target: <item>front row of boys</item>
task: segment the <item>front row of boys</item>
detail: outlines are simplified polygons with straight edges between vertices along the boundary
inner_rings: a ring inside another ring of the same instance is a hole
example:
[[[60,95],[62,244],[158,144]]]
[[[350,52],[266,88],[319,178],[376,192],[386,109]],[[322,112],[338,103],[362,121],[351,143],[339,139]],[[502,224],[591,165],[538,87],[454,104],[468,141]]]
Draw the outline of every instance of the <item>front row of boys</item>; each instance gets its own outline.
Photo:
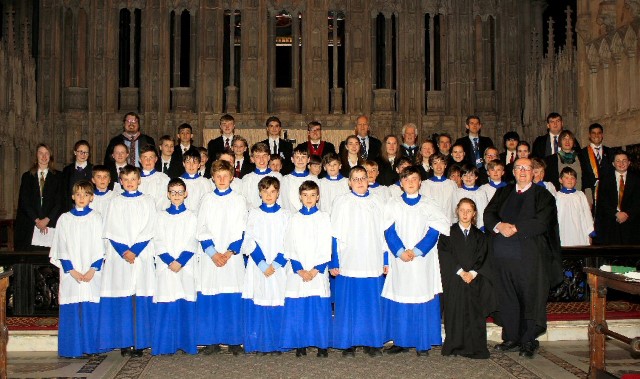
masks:
[[[405,193],[387,203],[369,193],[367,172],[362,166],[352,168],[349,179],[350,191],[335,198],[331,216],[317,208],[320,187],[313,181],[304,181],[299,188],[300,211],[293,214],[277,205],[280,181],[266,174],[257,183],[261,204],[247,213],[244,198],[229,188],[234,169],[228,162],[218,161],[211,166],[215,190],[205,194],[197,216],[183,204],[190,194],[182,179],[170,180],[167,193],[171,205],[158,215],[154,200],[139,191],[140,170],[128,165],[120,173],[123,195],[112,197],[103,218],[87,206],[94,197],[90,182],[79,183],[73,188],[76,208],[64,217],[51,252],[51,260],[61,268],[60,355],[70,357],[120,348],[123,355],[140,356],[143,348],[152,347],[152,354],[170,354],[180,350],[195,354],[197,345],[205,345],[204,354],[215,353],[225,343],[235,355],[243,349],[247,352],[276,353],[295,348],[297,356],[306,355],[306,347],[316,346],[320,357],[326,357],[329,345],[343,350],[345,356],[355,355],[355,346],[365,346],[365,352],[372,356],[380,355],[383,343],[392,339],[396,345],[387,351],[395,354],[414,346],[420,355],[427,355],[432,346],[441,344],[439,294],[442,290],[436,247],[439,235],[448,235],[450,227],[443,212],[420,195],[420,173],[411,166],[402,173],[400,181]],[[335,318],[331,319],[329,272],[335,276]],[[98,194],[106,189],[94,174]],[[242,254],[250,256],[245,269]]]

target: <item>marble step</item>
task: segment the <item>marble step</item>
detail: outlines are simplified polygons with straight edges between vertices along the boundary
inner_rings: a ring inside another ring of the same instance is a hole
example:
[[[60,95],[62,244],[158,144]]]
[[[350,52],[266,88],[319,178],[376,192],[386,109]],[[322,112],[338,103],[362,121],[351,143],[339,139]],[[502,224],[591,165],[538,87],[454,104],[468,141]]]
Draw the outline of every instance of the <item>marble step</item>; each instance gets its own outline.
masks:
[[[21,351],[57,351],[57,331],[10,331],[7,350],[16,352]],[[542,341],[585,341],[589,338],[587,337],[589,320],[581,320],[577,321],[552,321],[548,323],[548,329],[546,333],[538,338]],[[632,338],[640,335],[640,319],[628,319],[624,320],[611,320],[607,322],[610,329],[625,336]],[[501,328],[495,324],[489,323],[487,326],[487,332],[488,340],[493,341],[501,341]]]

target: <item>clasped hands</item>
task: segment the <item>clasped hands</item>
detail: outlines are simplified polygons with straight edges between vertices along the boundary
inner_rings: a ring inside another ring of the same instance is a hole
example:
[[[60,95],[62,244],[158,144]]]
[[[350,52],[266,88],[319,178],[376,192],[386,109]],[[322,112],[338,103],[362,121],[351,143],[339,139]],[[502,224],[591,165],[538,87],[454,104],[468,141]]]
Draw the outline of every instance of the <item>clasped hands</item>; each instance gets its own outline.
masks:
[[[83,274],[79,272],[74,269],[70,270],[69,273],[78,283],[83,282],[88,282],[92,280],[96,271],[95,268],[90,268],[87,272]]]
[[[314,279],[315,277],[319,272],[316,268],[314,268],[310,270],[306,270],[302,269],[297,271],[297,273],[303,280],[303,282],[308,282]]]
[[[505,237],[510,237],[514,235],[518,231],[515,225],[513,224],[508,223],[504,222],[501,222],[497,227],[498,232]]]
[[[214,263],[217,267],[221,267],[225,266],[228,260],[232,257],[233,253],[234,252],[228,251],[224,252],[226,253],[216,253],[212,255],[212,259]]]

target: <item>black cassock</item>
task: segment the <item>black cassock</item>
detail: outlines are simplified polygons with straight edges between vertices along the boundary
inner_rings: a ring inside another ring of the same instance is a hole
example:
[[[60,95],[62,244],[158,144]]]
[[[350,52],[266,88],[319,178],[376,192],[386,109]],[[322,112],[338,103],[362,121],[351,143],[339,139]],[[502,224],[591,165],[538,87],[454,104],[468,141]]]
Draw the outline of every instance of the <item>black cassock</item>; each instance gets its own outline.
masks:
[[[443,288],[444,323],[446,336],[442,349],[442,355],[460,355],[472,358],[489,358],[489,352],[487,348],[486,327],[486,317],[495,310],[495,304],[489,272],[486,262],[488,248],[486,236],[476,227],[472,226],[466,239],[457,222],[450,227],[450,236],[441,235],[438,244],[438,250]],[[475,270],[478,274],[475,279],[468,285],[456,272],[460,269],[467,271]]]

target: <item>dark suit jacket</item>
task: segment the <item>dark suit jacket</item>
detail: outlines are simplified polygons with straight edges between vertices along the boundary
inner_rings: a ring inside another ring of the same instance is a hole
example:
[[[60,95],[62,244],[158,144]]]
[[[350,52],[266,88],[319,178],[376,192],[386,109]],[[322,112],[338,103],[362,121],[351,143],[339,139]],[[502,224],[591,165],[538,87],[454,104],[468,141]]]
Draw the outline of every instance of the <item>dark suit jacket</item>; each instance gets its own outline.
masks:
[[[176,150],[180,150],[179,146],[174,152],[170,160],[168,171],[166,174],[171,178],[175,178],[180,176],[185,172],[183,164],[181,157],[182,153],[179,154],[179,156],[175,154]],[[159,156],[155,166],[155,171],[163,172],[162,161],[161,157]]]
[[[544,158],[546,165],[544,180],[553,184],[556,190],[560,190],[561,186],[559,179],[560,175],[558,170],[559,158],[558,154],[554,154]],[[581,167],[578,180],[582,180],[581,177],[581,173],[584,172],[584,168],[582,168],[582,163],[578,158],[577,162]],[[580,187],[582,184],[580,181]],[[583,189],[583,187],[580,188]]]
[[[396,166],[395,164],[392,166],[389,161],[381,157],[376,160],[378,164],[379,174],[376,181],[380,184],[385,186],[389,186],[395,183],[399,180],[399,176],[396,170]],[[395,159],[396,163],[399,157]]]
[[[583,191],[587,188],[595,189],[595,183],[597,179],[593,170],[589,156],[589,152],[590,146],[587,146],[579,151],[578,156],[581,163],[582,171],[582,187]],[[607,171],[613,171],[614,169],[612,164],[613,158],[613,152],[611,148],[602,145],[602,156],[600,164],[598,166],[599,175],[601,176]]]
[[[84,170],[78,172],[76,168],[75,162],[71,164],[66,166],[65,166],[62,172],[63,201],[62,205],[61,214],[68,211],[75,205],[71,197],[73,193],[72,192],[72,188],[75,183],[80,180],[87,180],[91,181],[92,175],[92,169],[93,165],[91,163],[87,163],[87,165]]]
[[[550,133],[545,134],[537,137],[534,141],[530,157],[544,158],[548,156],[553,154],[550,144]],[[574,139],[574,151],[580,151],[580,146],[577,140]]]
[[[416,157],[420,152],[420,146],[416,145],[413,151],[413,154],[410,154],[408,149],[402,144],[401,143],[399,147],[400,151],[400,155],[410,158],[414,163]]]
[[[507,152],[505,151],[499,154],[499,156],[500,161],[502,161],[505,165],[505,166],[511,162],[509,162],[505,161],[507,160]],[[517,154],[515,158],[517,161]],[[514,161],[515,163],[515,160]]]
[[[55,227],[57,220],[62,212],[64,200],[64,191],[62,172],[50,169],[45,179],[44,191],[41,204],[39,181],[37,174],[32,174],[29,170],[22,175],[19,193],[18,206],[15,224],[15,250],[19,250],[31,249],[31,241],[35,224],[35,219],[50,218],[49,227]]]
[[[182,165],[183,159],[183,153],[180,144],[176,144],[178,145],[175,145],[174,151],[172,155],[172,160],[175,159]],[[190,152],[194,152],[198,154],[199,156],[198,147],[192,144],[187,151]]]
[[[291,159],[293,152],[293,147],[292,143],[284,139],[280,138],[278,144],[278,153],[282,157],[283,161],[283,166],[281,172],[282,175],[286,175],[293,171],[293,163]],[[271,147],[269,144],[269,140],[268,138],[260,142],[262,142],[266,144]]]
[[[625,186],[623,196],[620,207],[620,210],[627,213],[629,217],[627,221],[621,224],[616,221],[615,216],[617,212],[618,198],[618,186],[615,175],[615,170],[609,170],[600,178],[598,201],[596,209],[596,242],[602,244],[636,244],[640,243],[639,233],[640,223],[639,219],[640,213],[640,178],[628,170],[625,179]]]
[[[473,146],[472,142],[468,136],[464,136],[456,140],[455,144],[459,144],[463,146],[465,153],[465,163],[468,163],[474,166],[476,165],[475,159],[475,155],[473,151]],[[489,147],[494,147],[492,140],[489,137],[479,136],[479,141],[478,141],[480,156],[482,158],[485,149]]]
[[[255,165],[250,161],[250,159],[245,157],[241,166],[240,171],[240,178],[242,178],[247,174],[251,172],[255,169]],[[234,169],[235,171],[235,166]]]
[[[219,136],[209,141],[207,145],[207,149],[209,157],[209,161],[215,161],[216,159],[216,155],[219,153],[223,152],[225,149],[224,144],[224,140],[222,135]],[[230,144],[231,146],[231,142],[230,140]]]
[[[112,155],[114,146],[119,143],[124,143],[126,139],[123,134],[119,134],[111,139],[107,147],[105,154],[104,161],[103,161],[105,165],[113,161]],[[151,145],[155,147],[155,143],[154,139],[147,135],[141,134],[138,139],[139,145],[138,143],[139,149],[146,145]]]
[[[380,158],[382,144],[380,140],[374,137],[370,136],[369,137],[369,149],[367,157],[368,160],[377,160],[379,156]],[[345,148],[345,141],[341,141],[339,148],[339,151],[342,152]]]
[[[325,141],[321,141],[321,143],[324,142],[324,146],[319,147],[319,151],[321,149],[317,155],[319,155],[322,157],[330,153],[336,153],[335,147],[331,142]],[[306,148],[310,155],[313,153],[312,150],[310,141],[309,141],[298,144],[295,149],[302,147]]]

